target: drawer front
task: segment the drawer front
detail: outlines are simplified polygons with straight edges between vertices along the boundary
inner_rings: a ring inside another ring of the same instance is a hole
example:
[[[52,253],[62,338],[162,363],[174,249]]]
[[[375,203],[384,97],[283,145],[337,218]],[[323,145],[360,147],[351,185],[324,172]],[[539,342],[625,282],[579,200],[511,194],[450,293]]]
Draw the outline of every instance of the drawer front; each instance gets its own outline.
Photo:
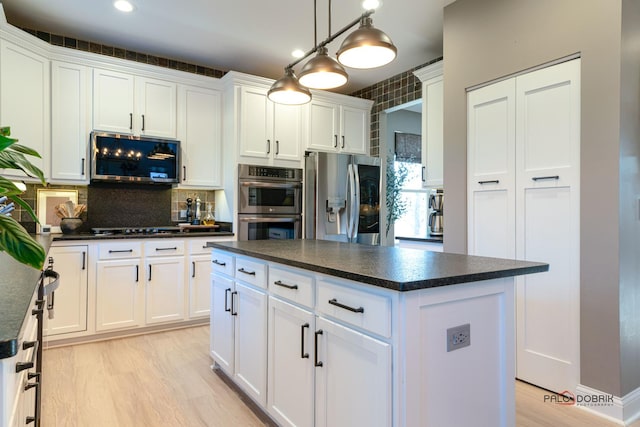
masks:
[[[213,250],[211,255],[212,269],[212,273],[218,273],[233,277],[235,272],[234,265],[234,256],[226,252],[221,251],[217,250]]]
[[[141,242],[125,241],[119,241],[121,242],[99,243],[99,260],[130,258],[137,258],[141,257],[142,251],[142,246]]]
[[[391,337],[391,298],[357,289],[322,279],[317,281],[317,311],[342,321],[387,338]]]
[[[206,246],[207,242],[212,240],[211,239],[195,238],[190,238],[187,240],[189,249],[189,254],[193,255],[200,254],[211,254],[212,248]]]
[[[183,240],[163,239],[164,240],[152,241],[148,241],[144,243],[145,256],[149,257],[160,256],[183,255],[184,254],[185,244]]]
[[[235,278],[238,280],[254,286],[266,289],[267,287],[267,267],[266,263],[241,257],[236,257],[235,264]]]
[[[273,294],[302,305],[309,308],[313,309],[314,283],[313,277],[301,271],[292,269],[275,264],[269,265],[269,291]]]

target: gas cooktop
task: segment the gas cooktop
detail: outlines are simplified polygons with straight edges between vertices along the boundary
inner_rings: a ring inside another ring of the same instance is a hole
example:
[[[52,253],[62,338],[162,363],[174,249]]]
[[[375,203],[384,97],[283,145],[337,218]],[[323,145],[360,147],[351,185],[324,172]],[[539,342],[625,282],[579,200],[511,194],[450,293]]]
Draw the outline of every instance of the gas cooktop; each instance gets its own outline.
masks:
[[[177,233],[181,231],[180,227],[176,226],[164,226],[160,227],[119,227],[97,228],[93,228],[91,229],[94,235],[151,235],[162,234]]]

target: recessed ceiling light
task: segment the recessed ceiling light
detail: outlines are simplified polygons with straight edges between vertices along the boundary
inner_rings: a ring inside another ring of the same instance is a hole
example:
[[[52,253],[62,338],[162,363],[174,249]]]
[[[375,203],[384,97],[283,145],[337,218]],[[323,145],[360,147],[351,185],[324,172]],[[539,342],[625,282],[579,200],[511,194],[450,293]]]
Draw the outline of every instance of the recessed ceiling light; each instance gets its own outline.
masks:
[[[304,56],[305,52],[300,49],[296,49],[291,52],[292,57],[297,58],[301,58]]]
[[[114,2],[114,7],[119,10],[123,12],[129,12],[133,11],[134,7],[133,6],[129,1],[125,0],[118,0]]]
[[[366,10],[371,10],[376,9],[381,6],[382,2],[379,0],[363,0],[362,5],[362,7]]]

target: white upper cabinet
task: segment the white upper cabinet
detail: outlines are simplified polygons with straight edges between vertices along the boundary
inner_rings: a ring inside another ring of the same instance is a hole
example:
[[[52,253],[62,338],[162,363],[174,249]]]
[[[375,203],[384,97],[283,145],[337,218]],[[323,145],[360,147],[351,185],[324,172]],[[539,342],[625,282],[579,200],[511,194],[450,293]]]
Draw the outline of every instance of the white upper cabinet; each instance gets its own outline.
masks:
[[[312,101],[307,105],[306,140],[306,149],[310,150],[332,152],[340,152],[352,154],[369,154],[370,129],[370,111],[373,101],[350,99],[348,104],[344,102],[343,95],[338,99],[332,99],[331,94],[324,94],[319,96],[314,93]]]
[[[172,138],[176,138],[177,119],[176,100],[177,85],[173,82],[136,76],[130,74],[100,69],[94,69],[93,82],[94,86],[93,115],[93,129],[98,130],[130,134]]]
[[[242,86],[240,89],[239,156],[250,162],[260,159],[268,164],[276,164],[283,160],[300,162],[302,158],[301,141],[302,136],[301,127],[301,116],[302,106],[290,106],[275,104],[267,98],[267,87]]]
[[[49,60],[45,57],[32,50],[18,46],[5,40],[0,40],[0,117],[0,125],[11,127],[11,137],[18,139],[20,144],[35,150],[40,154],[41,158],[28,156],[29,161],[42,170],[46,177],[50,175],[49,165],[50,133],[50,93]],[[2,171],[2,175],[24,178],[25,174],[14,170]]]
[[[440,61],[413,72],[422,81],[422,163],[423,169],[422,180],[424,188],[435,188],[443,186],[443,95],[444,84],[443,79],[443,63]]]
[[[86,184],[89,178],[88,147],[90,124],[90,69],[84,66],[65,62],[51,61],[51,113],[52,117],[51,136],[51,178],[53,182]]]
[[[219,188],[222,184],[222,166],[221,159],[222,155],[221,130],[221,95],[219,91],[200,87],[180,85],[178,91],[178,107],[179,112],[178,131],[178,137],[181,141],[182,159],[182,167],[181,186]]]

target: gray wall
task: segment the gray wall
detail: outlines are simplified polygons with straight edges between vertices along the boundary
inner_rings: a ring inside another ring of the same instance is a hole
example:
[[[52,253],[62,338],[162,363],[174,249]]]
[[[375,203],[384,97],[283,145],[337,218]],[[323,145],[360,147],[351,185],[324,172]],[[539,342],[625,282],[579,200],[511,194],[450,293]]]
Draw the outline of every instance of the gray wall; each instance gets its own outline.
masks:
[[[640,239],[640,160],[640,64],[640,0],[622,0],[622,41],[621,82],[620,171],[620,207],[619,211],[620,243],[620,331],[622,393],[628,393],[640,384],[640,253],[638,246]]]
[[[446,251],[466,253],[466,88],[505,76],[576,53],[582,56],[581,139],[581,268],[581,383],[599,390],[621,396],[640,385],[640,378],[629,363],[638,359],[638,350],[626,352],[621,365],[620,310],[619,224],[628,218],[618,218],[619,196],[621,60],[621,0],[459,0],[444,9],[444,142],[444,181],[447,198],[447,226],[444,238]],[[638,329],[638,315],[625,304],[622,313],[633,318],[621,329],[629,334],[622,342],[626,347]],[[630,256],[637,260],[637,250],[629,241]],[[627,192],[637,198],[637,183]],[[628,145],[630,150],[637,139],[636,131]],[[638,302],[638,295],[629,289],[630,296]],[[629,0],[636,8],[639,0]],[[623,387],[621,372],[626,374]],[[638,174],[636,168],[629,175]]]

